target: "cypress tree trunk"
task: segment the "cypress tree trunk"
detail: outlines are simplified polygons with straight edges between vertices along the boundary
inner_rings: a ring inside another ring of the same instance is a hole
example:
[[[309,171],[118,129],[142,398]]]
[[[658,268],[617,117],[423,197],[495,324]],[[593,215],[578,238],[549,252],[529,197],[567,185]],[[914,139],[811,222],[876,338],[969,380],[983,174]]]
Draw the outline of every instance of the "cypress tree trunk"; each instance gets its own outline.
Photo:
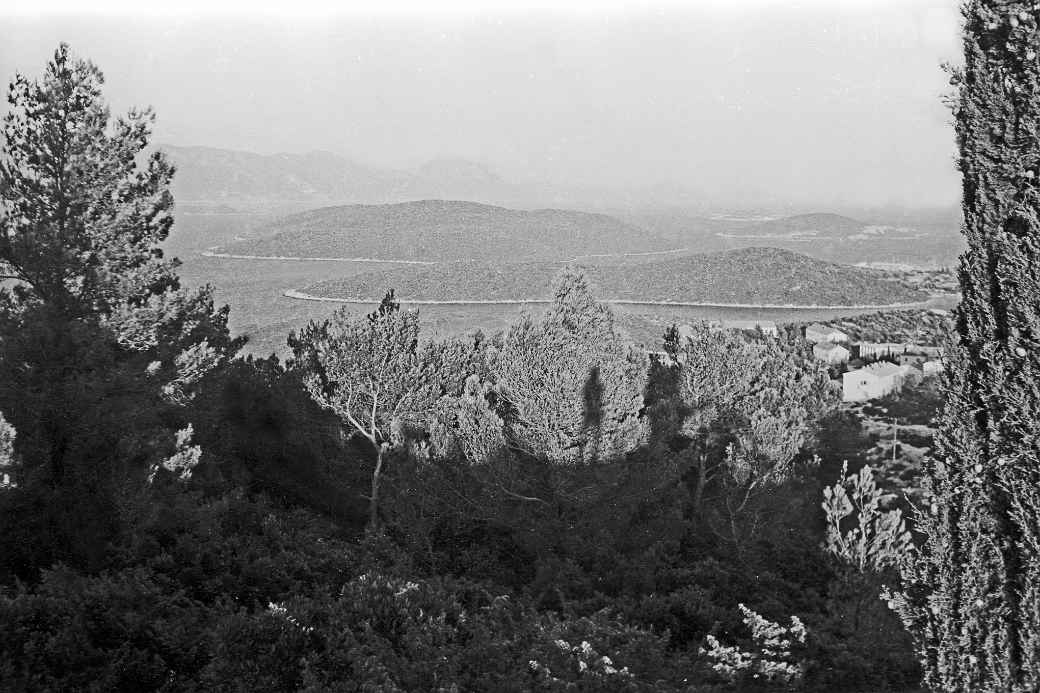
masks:
[[[927,685],[935,691],[1040,691],[1040,233],[1038,179],[1040,172],[1040,68],[1038,64],[1040,5],[1033,1],[969,0],[963,5],[965,66],[952,76],[959,93],[953,106],[963,179],[963,230],[969,245],[959,264],[963,300],[957,314],[957,344],[949,357],[948,396],[937,441],[939,459],[927,471],[931,500],[917,521],[926,543],[906,567],[904,592],[893,601],[918,641]]]

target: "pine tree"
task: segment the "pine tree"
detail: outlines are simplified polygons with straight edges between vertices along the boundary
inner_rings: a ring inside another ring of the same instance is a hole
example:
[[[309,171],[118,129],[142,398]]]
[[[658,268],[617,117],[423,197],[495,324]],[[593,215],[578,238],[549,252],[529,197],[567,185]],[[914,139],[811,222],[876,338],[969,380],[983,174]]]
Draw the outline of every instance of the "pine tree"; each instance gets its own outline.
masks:
[[[298,334],[293,331],[288,341],[294,353],[295,367],[312,397],[317,403],[335,413],[349,430],[367,440],[376,453],[369,497],[369,530],[378,528],[380,521],[380,489],[388,453],[406,442],[412,429],[426,427],[435,405],[445,389],[441,382],[445,374],[429,343],[419,344],[420,324],[417,311],[402,311],[390,291],[376,310],[364,318],[352,315],[345,309],[337,312],[330,321],[311,323]]]
[[[149,470],[178,450],[175,432],[188,424],[185,408],[201,378],[237,348],[227,329],[227,308],[215,310],[210,289],[188,291],[179,287],[175,260],[164,259],[160,244],[171,231],[173,201],[168,187],[174,170],[160,152],[148,152],[153,116],[147,109],[113,119],[102,96],[103,74],[90,62],[76,59],[62,43],[38,80],[19,75],[10,84],[0,146],[0,276],[9,287],[0,290],[0,408],[15,430],[13,480],[19,493],[42,493],[38,501],[63,517],[65,551],[91,544],[101,546],[112,526],[99,528],[91,541],[76,536],[96,519],[103,524],[115,517],[116,491],[127,478],[146,479]],[[61,551],[51,558],[71,558]]]
[[[703,323],[686,336],[676,352],[678,392],[682,402],[683,430],[691,442],[685,453],[691,463],[694,481],[693,508],[699,514],[704,508],[705,491],[713,485],[723,494],[733,494],[736,500],[724,505],[741,510],[754,495],[790,477],[799,452],[812,437],[814,422],[835,403],[826,370],[817,362],[793,353],[773,339],[755,339],[731,330],[717,330]]]
[[[916,521],[925,543],[904,569],[904,590],[893,602],[918,641],[927,685],[938,691],[1040,691],[1040,192],[1037,187],[1040,168],[1040,6],[1032,1],[970,0],[963,5],[965,65],[952,73],[958,93],[953,105],[963,181],[963,228],[968,245],[959,270],[963,299],[957,314],[957,342],[949,361],[948,396],[937,441],[938,459],[927,470],[930,501]]]
[[[553,302],[539,322],[524,314],[507,332],[500,356],[493,367],[494,377],[511,412],[505,416],[509,442],[518,449],[556,464],[594,463],[616,459],[647,442],[647,423],[640,415],[643,406],[648,359],[624,339],[608,306],[596,301],[587,280],[579,270],[567,268],[557,283]]]

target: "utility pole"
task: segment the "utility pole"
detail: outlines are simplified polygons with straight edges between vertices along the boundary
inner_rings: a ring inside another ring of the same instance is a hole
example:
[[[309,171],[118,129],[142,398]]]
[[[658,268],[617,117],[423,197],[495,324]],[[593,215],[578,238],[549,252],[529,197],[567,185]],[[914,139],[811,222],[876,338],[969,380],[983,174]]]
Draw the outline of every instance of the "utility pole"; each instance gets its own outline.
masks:
[[[898,440],[897,436],[898,428],[898,418],[893,416],[893,429],[892,458],[892,462],[895,463],[897,458],[897,450]]]

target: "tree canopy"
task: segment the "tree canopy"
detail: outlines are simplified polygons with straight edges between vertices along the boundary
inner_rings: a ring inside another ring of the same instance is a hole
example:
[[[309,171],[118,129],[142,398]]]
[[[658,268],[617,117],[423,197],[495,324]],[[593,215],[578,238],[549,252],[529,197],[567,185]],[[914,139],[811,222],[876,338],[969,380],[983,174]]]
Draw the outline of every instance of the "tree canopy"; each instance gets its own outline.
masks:
[[[511,409],[506,421],[509,439],[522,450],[558,463],[589,463],[622,455],[646,441],[646,421],[641,417],[648,361],[645,355],[627,343],[617,327],[609,307],[596,301],[585,277],[577,270],[567,269],[560,279],[551,305],[539,322],[525,314],[505,335],[500,357],[494,362],[493,375]]]
[[[1038,646],[1040,591],[1040,387],[1040,100],[1040,17],[1036,3],[1019,0],[968,0],[962,5],[964,66],[952,71],[953,107],[962,180],[963,231],[968,244],[958,267],[963,300],[956,312],[956,346],[951,352],[946,402],[937,439],[938,454],[926,471],[927,509],[915,518],[923,539],[920,553],[905,565],[905,590],[896,604],[918,640],[927,685],[935,689],[1025,691],[1040,688],[1040,650]]]
[[[160,245],[172,227],[170,181],[174,170],[161,153],[148,150],[153,117],[149,110],[132,110],[124,117],[112,118],[102,95],[103,75],[93,63],[75,58],[62,43],[38,80],[18,75],[10,85],[0,151],[0,274],[7,280],[0,293],[0,409],[17,433],[13,447],[15,462],[9,469],[17,494],[56,494],[51,513],[84,513],[84,528],[98,516],[115,517],[118,491],[127,479],[141,479],[178,449],[175,432],[184,429],[191,417],[186,408],[202,379],[237,349],[227,330],[227,308],[215,309],[210,289],[191,291],[179,287],[175,261],[164,258]],[[55,537],[72,553],[101,539],[82,542],[72,539],[81,529],[70,522],[67,538]]]

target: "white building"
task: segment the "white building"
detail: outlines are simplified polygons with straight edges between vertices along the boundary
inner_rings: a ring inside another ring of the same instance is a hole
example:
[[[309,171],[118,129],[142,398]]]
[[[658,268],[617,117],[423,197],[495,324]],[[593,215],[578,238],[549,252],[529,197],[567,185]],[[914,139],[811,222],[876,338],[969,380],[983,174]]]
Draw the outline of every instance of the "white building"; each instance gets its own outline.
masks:
[[[877,362],[856,370],[844,373],[842,377],[843,401],[849,402],[864,401],[884,396],[901,388],[905,375],[911,367],[901,366],[886,362]]]
[[[777,326],[774,321],[736,320],[727,320],[722,323],[723,329],[748,330],[752,331],[759,329],[766,335],[775,337],[779,334]]]
[[[813,353],[816,358],[828,364],[832,365],[844,363],[848,362],[851,355],[850,351],[841,345],[827,342],[815,344],[813,348]]]
[[[858,349],[859,357],[864,358],[891,356],[898,356],[903,354],[920,355],[932,358],[940,358],[943,354],[943,349],[940,347],[919,345],[910,343],[883,343],[861,342],[856,345]]]
[[[915,345],[917,344],[907,345],[907,352],[910,353],[924,354],[935,359],[941,358],[944,354],[944,350],[942,347]]]
[[[858,349],[859,358],[874,358],[888,356],[893,356],[905,353],[907,345],[898,343],[883,343],[861,342],[856,345]]]
[[[934,360],[929,360],[920,365],[924,376],[938,375],[944,370],[944,366],[943,362]]]
[[[809,341],[816,343],[832,342],[833,343],[846,342],[850,339],[847,334],[835,328],[818,323],[815,323],[806,327],[805,334],[805,338]]]

